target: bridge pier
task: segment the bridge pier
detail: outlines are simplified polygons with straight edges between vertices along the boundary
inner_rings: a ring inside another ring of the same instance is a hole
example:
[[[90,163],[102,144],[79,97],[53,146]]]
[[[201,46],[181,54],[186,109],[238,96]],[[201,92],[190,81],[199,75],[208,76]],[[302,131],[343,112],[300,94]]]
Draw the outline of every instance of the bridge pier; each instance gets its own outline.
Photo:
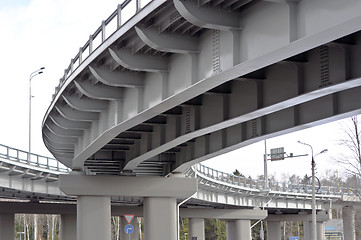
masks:
[[[77,218],[76,214],[62,214],[61,217],[61,223],[60,236],[60,240],[77,240],[77,230],[76,232],[77,226]]]
[[[267,224],[267,239],[270,240],[280,240],[281,238],[281,221],[268,221]],[[309,238],[304,238],[307,239]]]
[[[324,222],[322,221],[317,221],[317,240],[323,240],[325,239],[324,234],[325,236],[324,226]],[[303,221],[304,229],[304,238],[307,239],[311,239],[311,226],[312,222],[307,220],[308,221]]]
[[[353,206],[344,206],[342,209],[343,226],[344,236],[344,240],[354,240],[356,239],[355,226],[355,210]]]
[[[14,239],[14,214],[12,213],[6,213],[8,214],[3,213],[1,214],[0,215],[0,239]]]
[[[304,231],[304,239],[311,239],[311,225],[310,221],[306,220],[308,221],[303,221]]]
[[[143,207],[144,215],[144,238],[147,240],[157,240],[162,239],[177,240],[177,202],[175,198],[159,197],[145,197],[144,200],[144,209]]]
[[[227,240],[251,240],[251,231],[250,220],[236,220],[232,221],[228,221],[226,222],[226,226]]]
[[[205,240],[204,219],[202,218],[189,218],[189,239],[197,238],[195,239],[197,240]]]
[[[267,222],[267,232],[268,240],[281,240],[281,221],[302,221],[304,228],[304,239],[312,239],[311,236],[311,214],[281,214],[279,215],[270,215],[265,219]],[[317,239],[314,240],[324,240],[324,222],[329,219],[329,215],[324,212],[319,212],[317,215]]]
[[[325,238],[325,225],[323,221],[321,222],[322,221],[317,221],[317,240],[324,240]]]
[[[106,196],[78,196],[77,201],[77,240],[101,239],[106,240],[111,240],[111,204],[110,197]]]
[[[107,240],[111,239],[111,196],[140,197],[144,198],[143,214],[144,218],[144,235],[146,240],[157,240],[162,239],[173,240],[177,240],[177,223],[178,219],[177,212],[177,199],[184,199],[194,194],[197,190],[197,180],[192,178],[178,177],[136,177],[114,176],[91,176],[79,174],[71,174],[67,175],[61,175],[59,179],[59,188],[68,195],[77,196],[77,240],[97,240],[102,239]]]

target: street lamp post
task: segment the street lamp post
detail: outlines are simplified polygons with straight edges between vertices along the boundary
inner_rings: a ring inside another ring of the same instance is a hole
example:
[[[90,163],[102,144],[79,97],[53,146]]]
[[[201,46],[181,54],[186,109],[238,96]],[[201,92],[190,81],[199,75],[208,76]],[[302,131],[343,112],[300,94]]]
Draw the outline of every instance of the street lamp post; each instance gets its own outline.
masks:
[[[28,145],[29,143],[29,150],[28,148],[29,154],[31,151],[31,102],[32,98],[31,87],[31,82],[32,78],[40,74],[42,74],[45,67],[41,67],[41,68],[31,73],[29,77],[29,137],[28,135],[29,139]]]
[[[324,153],[328,151],[327,149],[322,150],[322,151],[315,155],[313,153],[313,149],[311,145],[300,141],[297,142],[299,143],[308,146],[311,148],[312,162],[311,160],[312,176],[312,205],[311,203],[312,211],[312,216],[311,239],[313,240],[317,240],[317,226],[316,211],[316,207],[315,188],[315,162],[314,158],[318,155]]]

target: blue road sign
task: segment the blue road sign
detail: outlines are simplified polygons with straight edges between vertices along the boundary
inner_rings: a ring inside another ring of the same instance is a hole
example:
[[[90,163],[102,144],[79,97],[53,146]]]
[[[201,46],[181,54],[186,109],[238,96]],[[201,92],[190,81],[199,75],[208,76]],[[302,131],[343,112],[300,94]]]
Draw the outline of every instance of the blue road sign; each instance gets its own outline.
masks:
[[[289,237],[289,240],[299,240],[299,237],[295,237],[291,236],[293,237]]]
[[[129,224],[125,226],[124,230],[126,234],[132,234],[134,230],[134,227],[131,225]]]

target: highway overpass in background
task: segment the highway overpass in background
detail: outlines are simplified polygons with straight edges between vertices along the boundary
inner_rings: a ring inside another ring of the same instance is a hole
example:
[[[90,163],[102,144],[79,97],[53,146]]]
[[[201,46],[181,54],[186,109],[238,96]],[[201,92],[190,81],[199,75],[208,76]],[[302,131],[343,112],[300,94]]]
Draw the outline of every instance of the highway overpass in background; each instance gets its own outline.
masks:
[[[245,229],[237,234],[236,229],[243,225],[247,225],[251,220],[256,221],[264,219],[267,223],[267,237],[272,240],[281,238],[281,222],[288,221],[294,221],[303,222],[304,231],[301,235],[305,239],[310,239],[311,201],[311,186],[302,184],[294,184],[287,182],[276,182],[270,181],[267,189],[264,185],[264,181],[231,175],[199,164],[187,170],[185,174],[187,178],[197,179],[198,189],[192,197],[178,204],[179,210],[179,218],[190,218],[190,228],[189,237],[196,237],[201,240],[205,240],[204,218],[210,218],[223,220],[227,222],[227,239],[246,239],[251,228]],[[54,159],[26,152],[0,144],[0,196],[2,200],[0,204],[0,239],[14,239],[14,214],[61,214],[61,222],[60,235],[62,240],[77,240],[76,234],[77,198],[73,196],[68,196],[61,192],[58,186],[59,175],[68,173],[69,169],[65,168]],[[317,189],[316,199],[317,203],[317,223],[319,239],[324,239],[325,223],[332,218],[331,209],[342,209],[342,213],[345,231],[350,230],[350,226],[354,226],[355,208],[359,201],[356,194],[353,190],[337,186],[322,186]],[[133,215],[137,217],[144,217],[143,197],[131,197],[111,196],[111,216],[122,216],[121,229],[124,229],[127,224],[123,215]],[[123,231],[120,239],[138,240],[139,230],[136,221],[133,221],[134,231],[130,236]]]

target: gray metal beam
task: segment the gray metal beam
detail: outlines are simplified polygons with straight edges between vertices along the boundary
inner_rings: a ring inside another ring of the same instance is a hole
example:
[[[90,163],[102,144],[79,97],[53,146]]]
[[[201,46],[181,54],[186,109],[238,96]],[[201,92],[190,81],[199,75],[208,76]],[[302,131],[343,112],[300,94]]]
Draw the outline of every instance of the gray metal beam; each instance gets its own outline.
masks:
[[[142,87],[144,84],[143,78],[141,74],[141,73],[122,72],[118,71],[112,71],[94,67],[89,66],[89,69],[91,73],[96,79],[104,84],[115,87]]]
[[[154,72],[164,72],[168,71],[168,62],[166,57],[154,56],[148,55],[132,54],[130,49],[113,49],[109,48],[110,54],[115,61],[120,65],[127,69],[135,71]]]
[[[174,34],[164,33],[159,33],[153,28],[149,28],[135,27],[136,32],[143,42],[147,44],[150,47],[159,51],[169,52],[174,53],[195,53],[199,52],[198,45],[198,40],[194,37]]]
[[[197,7],[197,1],[193,1],[173,0],[174,5],[177,10],[186,20],[190,22],[194,25],[205,28],[223,30],[237,29],[241,29],[240,14],[219,10],[215,8]]]

